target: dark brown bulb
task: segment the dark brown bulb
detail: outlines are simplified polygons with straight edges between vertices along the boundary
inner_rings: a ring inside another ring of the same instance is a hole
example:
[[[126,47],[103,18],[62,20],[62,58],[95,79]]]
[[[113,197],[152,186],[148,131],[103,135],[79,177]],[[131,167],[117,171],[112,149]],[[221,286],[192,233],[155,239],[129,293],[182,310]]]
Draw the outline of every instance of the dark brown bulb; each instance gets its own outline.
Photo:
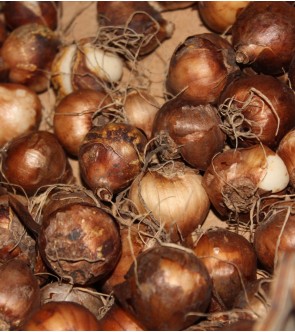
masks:
[[[148,1],[127,1],[123,2],[117,1],[97,2],[97,11],[100,25],[105,26],[118,27],[118,33],[121,34],[123,39],[126,38],[127,49],[135,54],[145,55],[155,50],[165,39],[170,38],[174,30],[174,24],[163,18],[160,12],[159,12],[150,5]],[[123,36],[128,22],[128,33],[132,38]],[[121,27],[125,27],[124,31],[119,29]],[[137,44],[135,39],[132,36],[138,40]]]
[[[133,126],[122,123],[109,123],[104,126],[92,128],[85,137],[84,141],[80,147],[79,156],[79,163],[82,177],[85,182],[97,195],[103,199],[110,199],[114,193],[118,193],[121,190],[125,189],[140,172],[142,167],[143,155],[144,150],[147,140],[145,136],[140,130]]]
[[[12,1],[8,1],[4,3],[3,12],[6,25],[12,30],[22,25],[32,23],[36,23],[48,26],[50,29],[55,30],[57,26],[58,18],[58,2],[50,1]]]
[[[46,131],[35,131],[11,140],[3,156],[2,170],[6,180],[10,183],[21,187],[29,195],[34,195],[40,187],[60,183],[68,183],[73,181],[73,177],[72,170],[65,152],[54,134]]]
[[[271,148],[276,148],[284,135],[295,126],[295,95],[291,88],[275,77],[261,74],[261,75],[246,76],[238,78],[226,86],[220,97],[219,104],[219,110],[222,115],[223,129],[231,140],[235,148],[237,145],[246,147],[254,144],[261,143]]]
[[[237,295],[243,288],[243,282],[255,280],[256,278],[257,265],[256,256],[254,249],[250,242],[242,236],[236,233],[223,229],[214,229],[208,231],[201,235],[200,239],[196,243],[193,249],[198,258],[202,260],[208,270],[213,282],[213,293],[216,298],[216,300],[229,309],[232,307],[233,302]]]
[[[232,43],[236,53],[236,61],[241,64],[248,65],[257,71],[265,74],[274,75],[280,74],[288,70],[295,48],[295,8],[286,1],[253,1],[240,13],[232,27]]]
[[[225,135],[220,128],[221,121],[218,115],[217,109],[209,104],[195,106],[191,103],[181,99],[176,98],[167,102],[160,108],[155,117],[153,125],[153,137],[157,137],[158,144],[167,144],[167,147],[163,146],[162,157],[167,160],[172,159],[179,154],[192,166],[200,170],[205,170],[210,165],[212,157],[219,152],[221,152],[225,144]]]
[[[16,330],[20,329],[22,325],[40,305],[40,291],[37,279],[26,263],[17,259],[13,259],[0,266],[0,296],[1,300],[0,305],[1,316],[0,323],[1,330]]]
[[[201,260],[191,252],[167,246],[162,246],[149,249],[137,256],[136,263],[132,264],[125,278],[126,280],[115,287],[115,295],[122,305],[125,310],[129,312],[148,330],[182,330],[189,326],[198,319],[199,316],[189,313],[203,313],[206,311],[211,298],[211,290],[212,284],[207,270]]]
[[[38,247],[46,265],[56,274],[61,277],[69,280],[73,283],[79,285],[89,285],[103,278],[111,272],[120,258],[121,250],[121,243],[119,231],[117,225],[112,216],[101,208],[89,203],[81,202],[68,202],[63,205],[42,218],[42,224],[38,239]]]

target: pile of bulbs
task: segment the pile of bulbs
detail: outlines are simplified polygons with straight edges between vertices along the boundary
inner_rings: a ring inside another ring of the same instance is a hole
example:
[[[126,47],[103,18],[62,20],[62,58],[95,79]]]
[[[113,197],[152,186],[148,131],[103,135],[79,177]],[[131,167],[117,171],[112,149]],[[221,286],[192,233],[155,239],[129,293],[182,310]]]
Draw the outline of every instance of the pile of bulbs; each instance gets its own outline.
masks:
[[[288,2],[234,2],[154,1],[130,2],[110,1],[90,3],[96,14],[97,34],[68,41],[65,34],[72,26],[62,27],[61,20],[67,2],[13,2],[2,3],[0,26],[0,229],[0,297],[5,299],[0,305],[0,330],[204,330],[259,329],[258,322],[274,310],[273,279],[284,256],[295,250],[295,213],[293,209],[295,177],[295,7]],[[151,88],[153,83],[143,66],[145,60],[154,56],[176,33],[175,23],[165,17],[172,11],[185,21],[185,13],[193,13],[207,31],[185,37],[174,49],[166,66],[162,96],[155,95]],[[205,227],[208,215],[214,213],[224,227]],[[43,94],[51,95],[53,102],[49,111],[44,108]]]

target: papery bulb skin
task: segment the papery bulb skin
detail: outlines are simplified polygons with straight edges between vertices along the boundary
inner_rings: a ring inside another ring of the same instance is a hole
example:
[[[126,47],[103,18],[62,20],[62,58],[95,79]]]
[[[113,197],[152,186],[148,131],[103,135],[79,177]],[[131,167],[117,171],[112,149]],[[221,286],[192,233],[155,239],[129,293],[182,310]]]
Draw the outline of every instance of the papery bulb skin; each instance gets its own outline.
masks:
[[[84,306],[95,315],[98,319],[102,316],[101,312],[104,305],[102,298],[98,292],[92,287],[76,287],[71,284],[66,282],[57,281],[48,283],[40,288],[41,305],[50,302],[54,301],[58,302],[61,301],[74,302]]]
[[[73,157],[77,157],[79,152],[80,145],[81,145],[85,136],[95,123],[93,117],[95,113],[104,106],[111,102],[110,98],[103,92],[87,89],[81,89],[68,94],[63,97],[55,108],[53,123],[54,132],[64,149]],[[110,117],[104,114],[97,116],[96,122],[99,122],[100,125],[104,125],[110,121]]]
[[[295,245],[294,237],[295,231],[295,226],[294,203],[292,199],[289,201],[284,202],[282,201],[278,201],[271,206],[271,209],[266,218],[260,221],[255,230],[254,237],[254,247],[258,258],[264,269],[272,273],[275,269],[280,258],[285,253],[294,251]]]
[[[113,88],[122,80],[124,63],[122,59],[117,53],[102,49],[93,38],[83,38],[75,43],[63,46],[56,55],[52,63],[51,69],[52,73],[51,81],[56,92],[58,101],[70,93],[84,89],[89,89],[102,92],[106,92],[108,89]]]
[[[213,293],[216,300],[229,309],[231,308],[234,300],[239,292],[243,289],[242,282],[251,281],[256,280],[257,262],[256,254],[252,245],[248,240],[241,235],[238,234],[225,229],[213,229],[203,233],[193,247],[193,249],[198,258],[202,260],[208,270],[213,282]]]
[[[241,77],[238,78],[225,87],[221,95],[219,101],[218,106],[222,119],[223,124],[222,129],[226,132],[230,139],[231,145],[235,146],[244,147],[259,143],[266,145],[272,149],[276,149],[280,141],[285,134],[295,126],[295,97],[294,93],[290,87],[275,77],[261,74]]]
[[[255,321],[259,317],[264,317],[268,313],[269,309],[270,294],[272,282],[271,278],[260,278],[253,281],[247,282],[245,285],[245,289],[241,290],[235,299],[233,304],[233,308],[242,309],[246,309],[245,312],[241,312],[240,317],[243,317],[243,319],[247,319]]]
[[[277,149],[277,154],[281,157],[285,164],[287,168],[289,174],[290,180],[290,184],[294,189],[295,187],[295,129],[292,129],[283,137]]]
[[[50,85],[51,67],[52,63],[60,45],[60,41],[57,34],[46,26],[39,24],[34,23],[21,26],[12,31],[5,41],[2,47],[1,53],[4,63],[9,67],[9,82],[23,84],[38,93],[43,92],[48,89]]]
[[[140,130],[133,126],[122,123],[109,123],[104,126],[98,127],[94,127],[87,133],[79,151],[79,164],[82,177],[91,190],[104,200],[108,200],[112,195],[127,187],[140,172],[142,167],[142,157],[147,140],[145,136]]]
[[[152,129],[154,120],[157,113],[160,107],[160,105],[156,99],[149,93],[142,91],[133,90],[126,94],[124,105],[124,112],[127,118],[128,123],[142,130],[146,135],[149,140],[152,135]]]
[[[0,307],[1,310],[0,323],[1,330],[19,330],[25,322],[40,305],[40,291],[37,279],[28,265],[22,261],[17,259],[13,259],[8,261],[0,266],[0,274],[1,278],[0,289],[1,300]]]
[[[213,33],[204,33],[187,37],[175,50],[171,57],[168,72],[166,79],[166,86],[168,91],[175,96],[180,94],[182,98],[197,105],[210,103],[215,105],[221,93],[224,88],[235,76],[240,74],[240,70],[235,61],[235,53],[230,43],[225,38]]]
[[[2,167],[2,171],[5,177],[6,181],[19,186],[30,196],[34,195],[37,190],[41,190],[41,187],[61,183],[73,183],[75,180],[73,176],[73,171],[66,154],[64,150],[53,133],[43,130],[41,131],[34,131],[16,138],[10,141],[4,153]]]
[[[76,285],[91,285],[103,278],[111,272],[120,258],[121,250],[121,242],[118,227],[112,216],[101,208],[87,203],[68,203],[50,213],[43,218],[42,225],[38,239],[38,244],[40,252],[47,266],[59,276],[63,278],[69,278]]]
[[[204,265],[192,252],[166,246],[147,249],[137,257],[137,265],[133,264],[126,276],[126,281],[115,287],[115,296],[119,301],[124,309],[132,314],[143,326],[146,330],[182,330],[189,326],[198,319],[196,316],[186,315],[191,312],[205,312],[210,301],[212,285],[208,272]]]
[[[68,302],[64,301],[58,302],[53,301],[42,305],[39,309],[35,311],[31,318],[26,321],[22,328],[25,331],[63,331],[100,331],[100,326],[99,322],[94,315],[88,309],[81,305],[77,303],[73,302]]]
[[[100,321],[100,323],[102,330],[109,331],[144,331],[144,329],[134,317],[120,306],[115,303],[113,305],[106,314]]]
[[[119,260],[111,274],[107,278],[103,284],[102,288],[105,293],[111,293],[116,285],[120,284],[125,280],[124,278],[129,269],[131,265],[139,254],[145,250],[145,244],[141,237],[140,232],[143,231],[142,227],[138,228],[135,225],[130,227],[125,227],[120,229],[120,235],[122,246],[122,253]]]
[[[220,127],[221,121],[218,115],[217,108],[209,104],[196,106],[180,98],[176,98],[164,103],[157,113],[154,120],[153,127],[153,136],[156,140],[157,144],[169,145],[163,147],[163,152],[159,153],[164,160],[170,160],[175,158],[178,154],[191,166],[199,170],[204,171],[209,165],[213,156],[222,151],[225,145],[225,141],[226,137]]]
[[[126,1],[124,2],[112,1],[106,2],[97,2],[97,11],[99,23],[101,26],[106,27],[110,26],[118,28],[118,33],[124,41],[124,32],[128,27],[128,33],[135,38],[139,39],[139,43],[129,43],[128,36],[126,39],[126,44],[128,48],[128,51],[141,56],[145,56],[155,50],[160,44],[162,42],[172,36],[174,29],[174,24],[171,22],[163,18],[160,12],[151,6],[148,1]]]
[[[288,70],[295,48],[295,8],[289,3],[285,1],[256,1],[250,3],[240,14],[232,27],[232,43],[236,53],[236,61],[240,64],[248,65],[258,72],[271,75],[278,75]]]
[[[58,2],[46,1],[37,2],[35,1],[14,1],[12,2],[6,2],[2,10],[4,15],[5,21],[8,27],[12,30],[22,25],[33,23],[44,24],[54,31],[57,27],[58,19]]]
[[[168,241],[175,242],[180,241],[185,238],[196,229],[203,224],[209,212],[210,204],[208,196],[202,185],[202,176],[195,170],[179,162],[163,165],[154,169],[150,168],[144,174],[139,176],[132,182],[128,196],[134,205],[135,213],[142,215],[151,216],[151,220],[156,220],[159,228],[164,228]]]
[[[75,91],[72,82],[72,69],[73,61],[75,57],[77,49],[77,44],[72,44],[70,45],[66,45],[60,48],[53,60],[51,68],[52,75],[51,80],[53,87],[57,93],[57,99],[59,100],[71,93]]]
[[[0,256],[1,264],[13,259],[17,259],[24,262],[33,269],[36,264],[36,242],[33,238],[26,230],[21,219],[17,215],[14,211],[9,202],[9,196],[3,193],[0,197]]]
[[[257,144],[248,148],[230,149],[226,150],[219,154],[213,159],[211,164],[207,169],[204,174],[202,183],[207,193],[214,208],[218,213],[221,218],[227,218],[230,216],[235,219],[240,218],[249,218],[249,214],[260,195],[264,193],[277,193],[284,190],[289,183],[289,176],[286,166],[281,158],[273,151],[265,146]]]

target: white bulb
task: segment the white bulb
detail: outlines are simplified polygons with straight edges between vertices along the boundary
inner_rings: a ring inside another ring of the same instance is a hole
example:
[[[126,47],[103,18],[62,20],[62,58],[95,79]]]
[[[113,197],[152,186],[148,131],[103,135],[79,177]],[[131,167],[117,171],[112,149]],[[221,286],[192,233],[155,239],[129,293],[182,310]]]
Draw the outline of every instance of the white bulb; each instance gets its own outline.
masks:
[[[274,155],[268,155],[267,158],[267,164],[266,173],[264,177],[260,182],[258,186],[261,189],[275,193],[281,191],[286,188],[289,182],[289,175],[286,166],[281,158],[276,154]]]
[[[87,67],[99,77],[109,82],[116,82],[120,80],[122,76],[123,72],[123,62],[121,58],[117,54],[105,51],[102,50],[90,44],[86,44],[88,45],[83,46],[83,53],[85,54]]]

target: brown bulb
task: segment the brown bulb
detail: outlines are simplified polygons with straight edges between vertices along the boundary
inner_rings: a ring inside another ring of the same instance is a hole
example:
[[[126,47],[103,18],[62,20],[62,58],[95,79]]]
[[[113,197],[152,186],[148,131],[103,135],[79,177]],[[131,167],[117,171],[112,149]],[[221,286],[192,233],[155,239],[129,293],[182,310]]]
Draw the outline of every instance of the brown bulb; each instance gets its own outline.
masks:
[[[194,167],[200,170],[205,170],[210,165],[212,157],[223,149],[225,145],[225,135],[220,128],[221,123],[217,109],[209,104],[205,105],[200,105],[194,106],[193,103],[178,98],[174,98],[163,105],[156,114],[153,125],[153,137],[158,139],[156,141],[158,145],[163,145],[163,151],[160,155],[166,160],[171,160],[180,154],[184,160]]]
[[[223,129],[231,140],[232,145],[237,146],[248,146],[259,143],[266,145],[271,148],[276,148],[284,135],[295,126],[295,95],[291,88],[274,76],[260,74],[262,75],[256,75],[240,77],[228,84],[223,91],[219,100],[219,110],[222,115]]]
[[[289,182],[289,175],[285,164],[278,154],[265,146],[258,144],[248,148],[230,149],[225,150],[212,159],[212,162],[205,172],[203,178],[202,184],[205,189],[216,212],[218,212],[220,217],[224,218],[243,219],[249,221],[249,214],[260,195],[268,193],[278,193],[284,190],[287,186]]]
[[[20,26],[11,32],[11,33],[6,39],[2,47],[2,52],[1,52],[3,60],[9,68],[9,82],[24,84],[37,92],[42,92],[49,88],[51,73],[51,65],[56,54],[60,43],[58,36],[50,29],[43,25],[34,23]]]
[[[126,39],[126,43],[127,51],[134,54],[145,55],[155,50],[164,40],[169,38],[172,36],[174,29],[174,24],[163,18],[161,14],[150,5],[148,1],[127,1],[123,2],[117,1],[101,1],[97,3],[97,10],[100,26],[105,27],[109,26],[114,27],[118,27],[118,34],[121,36],[122,40]],[[128,33],[126,38],[124,32],[126,35],[126,28],[128,28]]]
[[[93,125],[93,115],[101,108],[111,102],[110,98],[105,93],[88,89],[81,89],[71,93],[63,98],[58,104],[55,109],[53,124],[55,134],[61,144],[70,155],[77,157],[81,143],[87,133]],[[96,123],[103,125],[110,121],[110,119],[107,115],[101,114],[96,117]]]
[[[136,256],[144,250],[144,243],[139,234],[140,230],[139,231],[138,225],[135,226],[125,227],[120,230],[120,234],[122,246],[122,254],[115,268],[112,272],[107,278],[107,279],[103,285],[103,290],[107,293],[111,293],[115,285],[119,284],[124,281],[124,278],[134,260],[135,260]]]
[[[80,148],[79,155],[79,164],[82,177],[88,187],[102,199],[110,199],[114,193],[118,193],[121,190],[125,189],[141,171],[143,154],[147,140],[144,134],[137,128],[127,124],[121,123],[109,123],[104,126],[98,127],[93,127],[87,134]]]
[[[5,24],[4,19],[1,19],[0,17],[0,46],[1,48],[3,44],[8,35],[8,33],[6,29],[6,25]]]
[[[100,321],[101,329],[105,331],[144,331],[144,330],[138,322],[131,314],[115,303],[113,305],[106,314]]]
[[[277,75],[287,71],[294,53],[295,45],[295,11],[293,6],[286,1],[251,1],[247,7],[240,13],[232,27],[232,44],[236,52],[236,61],[240,64],[251,66],[255,70],[262,73],[272,75]]]
[[[295,245],[295,224],[294,203],[293,199],[279,202],[279,200],[271,206],[270,210],[264,219],[259,222],[254,234],[254,245],[257,256],[262,265],[267,271],[272,272],[274,271],[280,258],[285,253],[294,251]]]
[[[36,23],[48,26],[50,29],[55,30],[57,26],[58,18],[58,2],[50,1],[43,1],[39,2],[33,1],[10,1],[4,3],[3,11],[5,22],[10,29],[14,29],[22,25],[33,23]]]
[[[35,248],[36,244],[34,239],[28,234],[19,218],[10,205],[8,195],[4,194],[0,196],[0,259],[1,263],[3,263],[16,258],[23,261],[27,264],[32,268],[34,268],[36,260],[36,252]]]
[[[182,330],[190,326],[193,322],[197,321],[200,316],[192,313],[203,313],[206,311],[211,298],[211,290],[212,284],[207,270],[201,260],[194,255],[193,252],[167,246],[160,246],[149,249],[137,256],[136,263],[131,266],[125,278],[126,280],[115,287],[115,296],[119,301],[127,312],[130,312],[145,329],[152,330]]]
[[[166,82],[167,90],[175,96],[180,93],[182,98],[195,104],[199,104],[216,103],[223,89],[234,76],[240,72],[238,67],[235,62],[235,53],[230,43],[224,38],[216,34],[210,33],[204,33],[187,37],[175,50],[171,57]]]
[[[232,307],[233,302],[237,295],[242,289],[242,282],[256,280],[257,261],[254,249],[250,242],[242,236],[236,233],[223,229],[213,229],[202,234],[193,247],[193,249],[198,258],[202,260],[208,270],[213,282],[213,295],[217,301],[229,309]]]
[[[10,183],[19,186],[29,195],[34,195],[40,187],[60,183],[68,183],[73,181],[72,169],[66,156],[65,152],[54,134],[46,131],[35,131],[11,140],[4,153],[2,167],[2,171],[6,180]]]
[[[241,11],[248,5],[249,1],[198,1],[198,11],[202,20],[209,29],[217,33],[224,33],[229,31],[233,23],[236,21],[236,18]]]
[[[20,330],[22,325],[40,305],[40,292],[38,282],[32,271],[27,264],[17,259],[13,259],[0,266],[0,295],[1,301],[0,305],[1,317],[0,322],[1,330]]]
[[[290,81],[292,87],[295,92],[295,52],[291,61],[288,73],[288,77]]]
[[[65,301],[57,302],[52,301],[43,305],[37,310],[34,313],[30,319],[28,319],[24,326],[21,328],[25,331],[100,331],[100,326],[99,322],[93,314],[86,308],[78,303]]]
[[[76,285],[90,285],[105,277],[112,271],[120,258],[121,250],[121,243],[120,236],[117,225],[111,214],[108,213],[101,208],[89,203],[81,202],[77,202],[68,201],[48,214],[44,215],[42,219],[42,224],[38,239],[38,247],[46,265],[57,275],[70,281]]]
[[[233,308],[238,309],[242,309],[240,313],[239,312],[239,317],[245,319],[254,320],[260,317],[264,317],[269,310],[270,304],[270,293],[271,287],[273,280],[270,278],[263,278],[245,283],[245,289],[241,290],[235,299],[233,304]]]

